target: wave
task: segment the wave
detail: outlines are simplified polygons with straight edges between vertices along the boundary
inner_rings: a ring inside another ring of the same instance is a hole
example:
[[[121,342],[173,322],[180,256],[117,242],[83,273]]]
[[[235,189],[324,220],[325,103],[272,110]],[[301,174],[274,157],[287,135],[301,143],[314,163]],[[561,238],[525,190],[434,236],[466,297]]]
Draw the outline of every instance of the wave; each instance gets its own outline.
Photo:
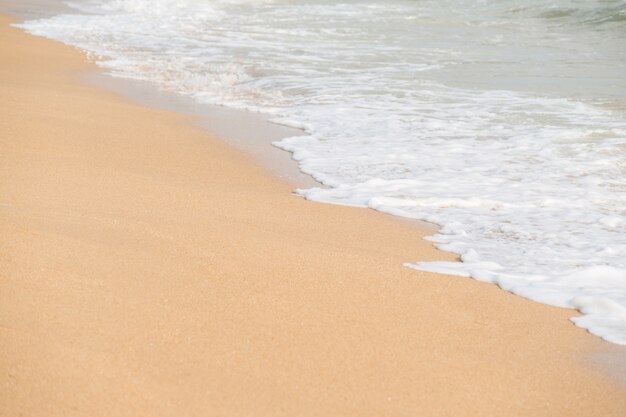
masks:
[[[458,0],[321,1],[97,0],[73,3],[78,12],[27,22],[21,28],[83,48],[114,76],[145,80],[162,89],[194,97],[197,101],[268,113],[276,123],[302,128],[308,135],[283,140],[275,145],[291,152],[302,168],[327,187],[297,191],[300,195],[313,200],[372,208],[396,215],[430,221],[443,226],[433,239],[440,248],[460,254],[463,263],[408,262],[406,266],[467,276],[497,284],[506,290],[545,303],[577,309],[584,315],[574,323],[607,340],[626,345],[626,182],[625,62],[619,26],[624,1],[546,3],[538,0],[465,2]]]

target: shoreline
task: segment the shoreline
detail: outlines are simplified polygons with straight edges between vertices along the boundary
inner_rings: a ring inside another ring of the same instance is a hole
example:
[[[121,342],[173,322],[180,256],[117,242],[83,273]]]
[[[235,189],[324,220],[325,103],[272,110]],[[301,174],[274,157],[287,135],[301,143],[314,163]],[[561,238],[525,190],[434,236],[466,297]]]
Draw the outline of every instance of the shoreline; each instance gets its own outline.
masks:
[[[311,176],[300,171],[298,162],[293,159],[291,152],[276,147],[271,143],[288,137],[306,135],[302,130],[272,123],[268,115],[249,111],[199,103],[190,98],[175,93],[159,91],[147,81],[125,79],[112,77],[103,72],[96,64],[90,62],[91,70],[78,76],[79,80],[100,89],[116,94],[129,100],[133,103],[150,108],[191,116],[191,124],[203,130],[210,136],[224,142],[241,152],[252,157],[255,163],[278,179],[287,183],[293,188],[326,187]],[[381,216],[387,216],[396,221],[418,229],[420,233],[426,232],[426,236],[434,235],[440,229],[439,225],[422,220],[405,218],[378,211]],[[450,253],[454,260],[460,257],[456,254]]]
[[[407,255],[429,259],[452,259],[454,255],[437,251],[416,232],[397,220],[372,211],[319,204],[290,196],[290,185],[271,176],[248,157],[193,127],[189,116],[138,106],[115,94],[76,82],[75,75],[91,69],[77,50],[6,27],[9,20],[3,17],[3,96],[3,141],[0,148],[4,180],[1,187],[2,262],[7,278],[1,283],[1,362],[7,389],[0,395],[6,414],[60,415],[60,410],[75,409],[75,415],[132,415],[134,410],[153,415],[244,415],[398,414],[477,415],[618,415],[626,409],[623,387],[584,364],[585,357],[608,352],[624,353],[569,323],[571,311],[535,303],[472,280],[414,271],[401,266]]]
[[[301,172],[296,161],[292,159],[291,153],[275,147],[271,143],[287,137],[305,135],[301,130],[271,123],[267,115],[212,105],[199,103],[190,98],[175,93],[161,91],[146,81],[117,78],[110,76],[94,63],[93,70],[80,76],[81,80],[99,89],[103,89],[126,98],[135,103],[148,107],[187,115],[193,117],[193,123],[214,137],[253,157],[261,166],[279,178],[297,187],[316,187],[323,186],[310,176]]]

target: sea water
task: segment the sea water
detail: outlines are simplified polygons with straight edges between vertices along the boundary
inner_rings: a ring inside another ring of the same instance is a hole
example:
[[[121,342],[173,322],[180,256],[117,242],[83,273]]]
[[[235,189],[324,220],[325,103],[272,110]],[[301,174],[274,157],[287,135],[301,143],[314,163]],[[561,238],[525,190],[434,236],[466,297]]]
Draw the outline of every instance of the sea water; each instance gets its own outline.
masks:
[[[407,267],[465,276],[494,283],[506,290],[540,302],[578,309],[582,314],[574,323],[609,341],[626,345],[626,1],[617,0],[350,0],[89,0],[68,2],[75,12],[27,22],[21,28],[83,48],[113,76],[149,81],[161,89],[187,95],[201,102],[268,113],[275,123],[301,128],[307,133],[274,144],[291,152],[303,170],[325,186],[296,191],[311,200],[371,208],[400,216],[434,222],[442,227],[432,238],[439,248],[459,254],[462,262],[415,262],[407,258]]]

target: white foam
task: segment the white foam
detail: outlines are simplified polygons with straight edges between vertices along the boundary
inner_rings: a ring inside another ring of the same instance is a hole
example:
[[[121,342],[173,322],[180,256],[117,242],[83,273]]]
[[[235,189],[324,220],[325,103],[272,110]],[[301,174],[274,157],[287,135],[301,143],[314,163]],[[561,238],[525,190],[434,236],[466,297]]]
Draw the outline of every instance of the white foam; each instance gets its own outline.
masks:
[[[574,323],[607,340],[626,345],[626,184],[625,60],[621,52],[622,38],[604,10],[591,29],[583,26],[595,12],[586,6],[574,14],[556,13],[537,0],[517,0],[519,8],[486,2],[468,3],[457,0],[409,2],[401,0],[341,2],[273,1],[112,0],[73,3],[80,13],[33,21],[20,25],[32,33],[55,38],[87,50],[115,76],[146,80],[163,89],[193,96],[196,100],[273,114],[274,122],[304,129],[309,135],[286,139],[275,145],[291,152],[303,170],[328,187],[296,191],[306,199],[371,208],[391,214],[434,222],[443,227],[432,239],[442,249],[458,253],[464,262],[408,262],[407,267],[473,277],[537,301],[581,311]]]

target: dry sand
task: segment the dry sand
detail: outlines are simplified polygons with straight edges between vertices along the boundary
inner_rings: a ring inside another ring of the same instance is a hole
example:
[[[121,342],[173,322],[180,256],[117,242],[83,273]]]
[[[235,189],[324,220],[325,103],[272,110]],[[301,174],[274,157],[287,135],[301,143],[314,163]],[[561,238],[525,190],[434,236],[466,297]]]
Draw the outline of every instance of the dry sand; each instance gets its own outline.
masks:
[[[615,380],[587,365],[591,354],[624,353],[573,326],[567,319],[573,312],[537,304],[472,280],[418,272],[401,267],[404,260],[452,258],[421,240],[423,232],[393,218],[372,211],[310,203],[290,194],[290,186],[270,176],[249,158],[193,127],[186,116],[140,107],[120,97],[77,82],[76,74],[89,68],[79,51],[8,28],[9,19],[0,19],[0,416],[317,416],[599,416],[626,416],[626,391]]]

